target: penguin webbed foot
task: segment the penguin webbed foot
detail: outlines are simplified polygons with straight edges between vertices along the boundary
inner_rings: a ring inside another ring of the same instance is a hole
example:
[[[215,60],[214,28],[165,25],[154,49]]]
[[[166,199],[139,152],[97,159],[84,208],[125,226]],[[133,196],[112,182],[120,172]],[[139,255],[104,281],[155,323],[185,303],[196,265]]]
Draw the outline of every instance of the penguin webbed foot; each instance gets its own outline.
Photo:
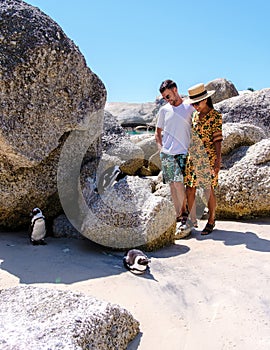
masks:
[[[47,245],[46,241],[43,239],[37,241],[33,240],[30,240],[30,243],[35,246],[38,245]]]

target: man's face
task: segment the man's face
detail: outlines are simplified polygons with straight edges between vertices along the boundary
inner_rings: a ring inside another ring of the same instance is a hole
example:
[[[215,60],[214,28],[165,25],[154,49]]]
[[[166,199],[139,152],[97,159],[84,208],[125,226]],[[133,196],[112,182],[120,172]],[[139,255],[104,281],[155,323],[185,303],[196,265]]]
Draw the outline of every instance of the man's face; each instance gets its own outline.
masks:
[[[175,106],[179,104],[179,101],[180,97],[178,93],[176,88],[171,88],[173,89],[167,89],[162,93],[162,97],[169,103],[173,106]]]

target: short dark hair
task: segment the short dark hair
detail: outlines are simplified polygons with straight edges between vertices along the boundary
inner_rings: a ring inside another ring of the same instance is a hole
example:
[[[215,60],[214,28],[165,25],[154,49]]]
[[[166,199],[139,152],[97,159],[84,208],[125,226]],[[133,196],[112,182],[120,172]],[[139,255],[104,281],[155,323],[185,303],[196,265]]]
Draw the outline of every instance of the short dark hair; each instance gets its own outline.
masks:
[[[160,93],[162,93],[167,89],[177,88],[177,84],[173,81],[169,79],[164,81],[161,84],[159,89]]]

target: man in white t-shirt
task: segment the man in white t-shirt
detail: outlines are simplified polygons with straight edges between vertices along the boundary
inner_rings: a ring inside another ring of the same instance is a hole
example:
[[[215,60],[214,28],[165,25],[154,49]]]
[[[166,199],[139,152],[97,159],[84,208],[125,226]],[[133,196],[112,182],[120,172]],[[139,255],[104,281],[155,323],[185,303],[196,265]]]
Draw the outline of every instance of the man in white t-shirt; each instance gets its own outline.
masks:
[[[158,114],[158,118],[156,126],[155,137],[160,154],[164,182],[169,184],[172,198],[176,213],[176,221],[186,220],[188,215],[186,212],[185,203],[184,171],[188,149],[190,143],[192,114],[195,109],[189,104],[185,104],[178,92],[176,83],[171,80],[165,80],[161,85],[159,90],[163,97],[168,103],[160,108]]]

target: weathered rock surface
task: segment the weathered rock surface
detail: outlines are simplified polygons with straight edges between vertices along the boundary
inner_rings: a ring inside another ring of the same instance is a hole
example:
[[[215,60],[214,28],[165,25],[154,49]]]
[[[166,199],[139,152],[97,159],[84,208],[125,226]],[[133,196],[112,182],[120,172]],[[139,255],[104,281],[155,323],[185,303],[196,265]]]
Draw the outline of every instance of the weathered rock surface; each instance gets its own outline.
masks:
[[[243,94],[239,96],[230,98],[215,105],[216,109],[222,113],[224,124],[229,122],[251,124],[259,127],[263,129],[266,133],[266,137],[270,137],[270,124],[269,120],[270,110],[270,87],[265,89],[252,92],[254,93]]]
[[[85,214],[82,225],[80,230],[84,236],[95,242],[105,246],[117,249],[123,249],[139,247],[149,251],[165,246],[174,242],[175,224],[175,212],[172,202],[164,197],[158,196],[152,193],[154,184],[151,179],[143,179],[136,176],[127,176],[115,184],[100,196],[92,191],[91,186],[83,188],[84,197],[89,208]]]
[[[221,171],[219,176],[220,180],[217,192],[217,198],[218,204],[217,213],[218,217],[227,218],[231,218],[265,216],[270,214],[270,139],[263,139],[263,140],[249,147],[243,146],[230,153],[230,156],[223,160],[226,169]]]
[[[103,113],[96,113],[104,109],[106,95],[106,91],[102,82],[87,66],[84,58],[74,43],[69,39],[55,22],[36,8],[18,0],[3,0],[0,4],[1,30],[0,61],[1,87],[0,85],[1,100],[0,133],[0,179],[1,185],[0,208],[0,225],[8,227],[17,227],[29,221],[29,212],[33,207],[38,206],[42,208],[46,217],[52,217],[61,210],[57,194],[56,171],[61,147],[68,133],[76,129],[85,133],[89,132],[89,139],[94,140],[93,135],[101,135],[103,123]],[[89,152],[92,158],[97,158],[100,140],[96,137]]]
[[[254,144],[260,141],[265,138],[266,138],[266,134],[262,128],[250,124],[238,123],[224,123],[222,132],[223,136],[222,149],[222,155],[228,154],[235,149],[241,146],[249,146]]]
[[[117,305],[113,305],[75,292],[41,288],[29,286],[19,286],[0,291],[1,296],[0,301],[1,317],[0,322],[0,348],[4,350],[19,349],[35,350],[54,349],[64,349],[68,350],[91,349],[105,350],[112,349],[126,349],[127,345],[139,333],[139,324],[128,311]]]
[[[240,95],[232,82],[225,79],[219,78],[206,83],[205,86],[207,90],[215,90],[214,96],[213,94],[212,96],[212,100],[214,104],[218,103],[219,102],[230,98],[236,96]]]
[[[269,142],[270,142],[269,135],[270,127],[269,123],[270,103],[270,89],[263,89],[263,90],[242,94],[239,96],[228,99],[219,103],[215,107],[223,114],[223,133],[224,139],[222,147],[222,156],[223,169],[220,173],[219,178],[219,187],[217,191],[217,198],[218,202],[217,215],[221,218],[248,218],[266,216],[270,215],[270,166],[269,157],[270,153]]]
[[[155,136],[153,134],[152,136],[141,141],[137,143],[137,147],[138,146],[143,150],[144,154],[144,158],[147,160],[149,160],[150,157],[158,151],[157,145],[155,140]]]
[[[58,238],[63,237],[71,238],[82,239],[84,238],[75,228],[66,217],[63,213],[53,220],[53,224],[52,228],[53,236]]]
[[[106,103],[105,109],[117,118],[118,122],[122,125],[140,125],[140,124],[144,125],[148,123],[151,123],[155,116],[157,111],[157,105],[155,102],[139,103],[114,102],[109,102],[111,103]]]
[[[120,160],[117,165],[121,166],[122,171],[129,175],[135,175],[142,166],[144,162],[144,154],[142,149],[131,141],[130,136],[126,132],[120,125],[112,114],[105,110],[104,117],[104,124],[102,138],[102,143],[103,159],[104,155],[108,155],[112,157],[116,157]]]

